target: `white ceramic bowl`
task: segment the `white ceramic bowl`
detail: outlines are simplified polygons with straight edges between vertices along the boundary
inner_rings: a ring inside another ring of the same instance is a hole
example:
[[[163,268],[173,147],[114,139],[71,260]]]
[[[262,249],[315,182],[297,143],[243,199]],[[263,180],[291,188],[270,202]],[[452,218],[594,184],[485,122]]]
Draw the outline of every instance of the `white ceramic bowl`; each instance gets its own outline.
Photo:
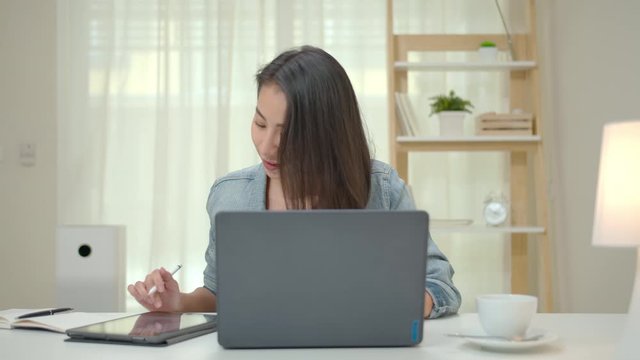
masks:
[[[477,310],[482,327],[488,335],[508,337],[525,336],[533,316],[537,310],[537,300],[536,296],[512,294],[489,294],[487,295],[480,295],[476,299]]]

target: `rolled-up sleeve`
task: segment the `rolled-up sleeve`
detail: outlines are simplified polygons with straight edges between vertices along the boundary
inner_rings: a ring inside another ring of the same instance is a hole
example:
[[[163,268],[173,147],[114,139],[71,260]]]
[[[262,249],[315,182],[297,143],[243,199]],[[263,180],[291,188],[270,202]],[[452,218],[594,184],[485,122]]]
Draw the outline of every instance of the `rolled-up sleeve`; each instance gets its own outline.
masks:
[[[211,291],[213,294],[217,294],[217,288],[216,265],[216,248],[215,243],[214,232],[211,228],[209,238],[209,243],[205,254],[206,266],[204,272],[204,287]]]
[[[429,318],[434,318],[457,313],[461,303],[461,297],[460,293],[453,283],[452,279],[454,274],[453,268],[444,254],[443,254],[429,235],[427,250],[427,270],[425,284],[425,288],[433,300],[434,304]]]
[[[210,221],[209,241],[205,255],[206,266],[203,274],[204,276],[204,287],[211,291],[214,295],[217,293],[216,259],[216,247],[214,222],[215,216],[214,194],[216,187],[216,183],[211,188],[207,202],[207,211],[209,215]]]
[[[203,274],[204,286],[215,295],[218,291],[217,256],[217,250],[216,228],[215,219],[217,214],[223,211],[258,211],[265,210],[264,203],[264,196],[266,189],[266,176],[264,173],[262,163],[254,166],[236,171],[216,180],[211,188],[207,199],[206,208],[210,221],[209,240],[205,256],[206,266]]]
[[[429,234],[427,246],[426,276],[425,283],[425,289],[429,294],[433,300],[434,304],[431,312],[428,318],[434,318],[457,313],[461,303],[461,294],[455,286],[452,279],[454,274],[453,268],[446,257],[440,250]],[[390,208],[394,210],[414,210],[416,207],[412,196],[408,187],[398,175],[395,170],[391,170],[389,177],[390,203]]]

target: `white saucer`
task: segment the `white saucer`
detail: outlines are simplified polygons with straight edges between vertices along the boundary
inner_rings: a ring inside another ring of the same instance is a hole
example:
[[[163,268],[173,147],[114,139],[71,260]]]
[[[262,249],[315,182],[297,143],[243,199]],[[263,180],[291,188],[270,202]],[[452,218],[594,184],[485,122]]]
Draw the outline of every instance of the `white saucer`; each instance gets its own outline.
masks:
[[[541,329],[531,329],[527,332],[526,337],[536,336],[542,334],[542,336],[538,339],[530,341],[519,341],[521,342],[496,339],[465,338],[463,339],[471,343],[479,345],[484,349],[495,350],[510,351],[533,348],[554,342],[559,338],[557,334]],[[475,331],[472,335],[483,335],[483,333]]]

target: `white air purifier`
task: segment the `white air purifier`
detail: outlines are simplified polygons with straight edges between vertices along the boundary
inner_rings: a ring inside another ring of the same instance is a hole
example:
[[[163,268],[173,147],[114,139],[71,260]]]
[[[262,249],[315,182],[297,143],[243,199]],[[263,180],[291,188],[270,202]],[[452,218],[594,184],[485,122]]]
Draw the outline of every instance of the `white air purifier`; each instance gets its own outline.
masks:
[[[57,227],[56,254],[56,306],[63,307],[70,307],[78,311],[95,312],[125,312],[125,293],[126,257],[125,244],[126,230],[124,226],[98,226],[66,225]]]

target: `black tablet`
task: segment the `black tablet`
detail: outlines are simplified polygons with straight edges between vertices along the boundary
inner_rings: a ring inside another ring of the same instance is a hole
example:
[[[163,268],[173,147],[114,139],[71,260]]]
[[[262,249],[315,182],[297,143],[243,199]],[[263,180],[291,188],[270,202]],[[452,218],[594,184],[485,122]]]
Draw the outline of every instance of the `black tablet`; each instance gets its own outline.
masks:
[[[148,312],[90,325],[67,330],[66,333],[69,337],[66,341],[94,342],[139,345],[165,346],[191,338],[216,331],[216,315],[189,313]]]

